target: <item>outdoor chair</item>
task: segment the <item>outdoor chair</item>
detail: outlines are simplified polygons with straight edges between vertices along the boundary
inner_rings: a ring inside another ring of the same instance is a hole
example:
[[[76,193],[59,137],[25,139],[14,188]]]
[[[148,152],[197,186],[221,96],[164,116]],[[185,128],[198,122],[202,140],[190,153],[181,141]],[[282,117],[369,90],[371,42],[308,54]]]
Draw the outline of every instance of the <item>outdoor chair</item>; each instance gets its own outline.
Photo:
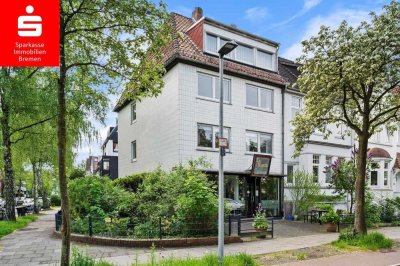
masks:
[[[309,207],[306,214],[304,214],[303,218],[303,222],[310,221],[311,223],[319,221],[318,220],[318,216],[317,218],[318,214],[315,211],[315,207]]]

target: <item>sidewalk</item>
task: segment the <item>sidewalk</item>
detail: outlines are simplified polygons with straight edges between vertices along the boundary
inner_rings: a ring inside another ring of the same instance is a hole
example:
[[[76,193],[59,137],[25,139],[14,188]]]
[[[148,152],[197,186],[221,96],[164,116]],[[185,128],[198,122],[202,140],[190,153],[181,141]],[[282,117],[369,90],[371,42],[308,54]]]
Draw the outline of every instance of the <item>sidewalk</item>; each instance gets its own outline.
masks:
[[[231,254],[244,253],[251,255],[257,255],[274,252],[317,246],[331,242],[337,239],[338,235],[336,232],[332,234],[321,234],[288,238],[281,238],[269,239],[251,242],[247,242],[225,245],[225,254],[227,255]],[[182,248],[157,251],[155,253],[157,260],[165,258],[184,258],[188,257],[195,258],[204,256],[206,254],[217,254],[217,246],[204,246],[202,247]],[[139,262],[148,262],[150,253],[148,251],[144,253],[139,253],[127,256],[117,256],[104,258],[104,260],[123,266],[132,264],[137,258]]]
[[[54,215],[55,211],[47,211],[40,216],[38,220],[32,223],[26,228],[15,232],[1,239],[0,240],[0,263],[2,266],[11,265],[57,265],[60,258],[61,240],[53,237],[54,223]],[[338,238],[338,233],[329,234],[325,233],[297,237],[285,238],[277,236],[276,238],[244,243],[230,244],[225,246],[225,254],[246,253],[252,255],[256,255],[268,253],[316,246],[328,243]],[[107,261],[112,262],[118,265],[129,265],[135,261],[137,257],[140,262],[147,262],[151,253],[149,248],[131,248],[104,246],[90,246],[83,244],[73,243],[73,246],[85,251],[90,255],[97,258],[102,258]],[[156,250],[155,255],[157,259],[176,257],[182,258],[191,257],[200,257],[206,254],[217,252],[217,245],[209,246],[186,248],[173,248]],[[400,239],[400,227],[389,227],[378,230],[387,236],[393,239]],[[396,255],[393,253],[388,254],[384,254],[386,259],[392,258],[397,259]],[[326,265],[338,265],[337,261],[333,264],[329,264],[332,258],[328,257]],[[361,265],[354,263],[350,266]],[[349,265],[340,263],[341,266]],[[311,264],[298,264],[301,265],[313,265]],[[366,258],[366,262],[371,259]],[[376,255],[382,253],[374,253]]]
[[[338,265],[343,266],[377,266],[400,265],[400,251],[398,248],[395,252],[378,252],[364,251],[354,252],[317,259],[296,262],[292,262],[288,264],[283,264],[280,266],[334,266]]]

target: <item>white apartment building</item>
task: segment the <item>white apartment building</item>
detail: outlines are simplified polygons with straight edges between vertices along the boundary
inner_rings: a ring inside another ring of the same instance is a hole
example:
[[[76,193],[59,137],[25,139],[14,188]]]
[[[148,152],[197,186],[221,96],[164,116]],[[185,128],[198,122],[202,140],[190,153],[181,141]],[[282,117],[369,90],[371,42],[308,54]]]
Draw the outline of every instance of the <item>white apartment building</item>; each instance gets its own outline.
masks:
[[[290,86],[298,76],[297,67],[293,62],[278,57],[279,43],[252,34],[203,16],[201,8],[196,8],[191,19],[172,12],[171,18],[174,31],[178,36],[164,52],[167,72],[164,78],[165,85],[161,94],[155,98],[147,98],[137,102],[122,102],[114,109],[118,114],[118,138],[119,144],[118,171],[119,177],[152,170],[159,166],[168,171],[179,163],[204,156],[213,166],[209,169],[204,169],[212,179],[216,177],[218,166],[218,147],[217,142],[219,117],[218,48],[229,40],[234,40],[240,45],[230,54],[226,56],[224,78],[224,136],[228,136],[229,144],[224,161],[225,179],[225,196],[245,203],[246,214],[252,215],[260,203],[269,215],[279,217],[283,215],[284,192],[284,180],[286,175],[295,169],[302,169],[315,173],[320,183],[326,185],[327,178],[324,172],[325,163],[332,161],[339,157],[349,157],[354,143],[353,138],[334,135],[327,140],[316,134],[311,139],[298,158],[292,158],[293,152],[290,121],[295,112],[301,109],[301,93]],[[268,154],[273,155],[269,177],[263,178],[249,176],[254,154]],[[385,167],[389,167],[392,181],[395,172],[391,171],[396,155],[396,145],[392,145],[388,151],[392,159],[386,158],[379,160],[378,180],[386,178]],[[389,186],[384,186],[381,180],[377,182],[380,190],[388,188],[393,189],[391,181]]]

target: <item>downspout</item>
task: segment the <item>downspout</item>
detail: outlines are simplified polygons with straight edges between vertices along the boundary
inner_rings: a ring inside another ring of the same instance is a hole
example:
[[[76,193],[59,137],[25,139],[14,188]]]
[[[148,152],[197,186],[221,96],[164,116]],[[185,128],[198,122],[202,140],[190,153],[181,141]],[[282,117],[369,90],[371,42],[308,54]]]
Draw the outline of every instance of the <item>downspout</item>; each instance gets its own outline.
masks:
[[[288,83],[286,83],[284,88],[282,91],[282,120],[281,118],[282,123],[281,127],[282,133],[282,158],[281,169],[283,178],[281,180],[282,184],[281,185],[281,198],[280,203],[281,215],[284,216],[283,206],[284,194],[284,177],[285,153],[285,96],[288,85]]]

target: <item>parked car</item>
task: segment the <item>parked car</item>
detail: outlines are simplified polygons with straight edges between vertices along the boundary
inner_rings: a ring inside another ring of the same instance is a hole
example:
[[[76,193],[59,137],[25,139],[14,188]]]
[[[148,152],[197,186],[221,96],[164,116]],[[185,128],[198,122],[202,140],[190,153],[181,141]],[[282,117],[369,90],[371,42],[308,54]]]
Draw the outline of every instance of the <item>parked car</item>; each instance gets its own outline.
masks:
[[[231,198],[226,198],[224,199],[226,204],[227,208],[231,209],[232,212],[237,213],[235,212],[240,212],[244,211],[245,204],[238,200],[230,199]]]

